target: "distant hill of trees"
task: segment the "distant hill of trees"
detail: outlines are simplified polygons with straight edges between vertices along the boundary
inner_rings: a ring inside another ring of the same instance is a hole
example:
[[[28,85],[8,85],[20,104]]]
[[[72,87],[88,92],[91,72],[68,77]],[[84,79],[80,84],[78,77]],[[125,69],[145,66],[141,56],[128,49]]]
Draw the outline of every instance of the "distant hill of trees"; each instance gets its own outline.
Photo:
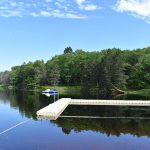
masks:
[[[25,89],[38,88],[39,86],[50,85],[71,85],[92,86],[96,86],[106,91],[110,91],[113,86],[123,89],[141,89],[150,87],[150,47],[145,48],[141,49],[131,50],[123,50],[114,48],[112,49],[108,49],[100,51],[91,52],[87,52],[81,49],[78,49],[74,52],[70,46],[64,49],[64,54],[55,56],[51,59],[44,63],[44,61],[38,60],[34,62],[23,63],[22,65],[12,67],[11,71],[0,72],[0,84],[7,85],[11,85],[19,89]]]

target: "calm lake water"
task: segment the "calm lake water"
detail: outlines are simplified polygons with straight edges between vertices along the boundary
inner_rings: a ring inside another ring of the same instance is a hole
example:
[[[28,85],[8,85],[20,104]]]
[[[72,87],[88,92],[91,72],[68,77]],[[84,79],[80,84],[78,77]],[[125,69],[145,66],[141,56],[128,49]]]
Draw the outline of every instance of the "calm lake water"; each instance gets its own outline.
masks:
[[[48,97],[39,93],[26,92],[22,93],[22,92],[19,93],[7,91],[2,91],[4,92],[0,92],[0,150],[150,150],[150,107],[122,107],[100,106],[70,106],[64,111],[62,115],[67,116],[67,118],[59,117],[56,121],[44,120],[38,120],[36,116],[36,111],[52,102],[58,98],[52,96]],[[81,95],[76,93],[66,92],[66,94],[59,96],[62,97],[83,98],[90,99],[98,99],[103,98],[108,99],[112,99],[111,95],[110,97],[102,95],[92,94],[83,90]],[[131,96],[118,96],[112,97],[115,99],[150,99],[149,97],[145,97],[137,96],[129,95]],[[68,116],[86,116],[84,118],[73,118]],[[96,116],[102,118],[93,118]],[[114,117],[112,118],[106,118],[108,117]]]

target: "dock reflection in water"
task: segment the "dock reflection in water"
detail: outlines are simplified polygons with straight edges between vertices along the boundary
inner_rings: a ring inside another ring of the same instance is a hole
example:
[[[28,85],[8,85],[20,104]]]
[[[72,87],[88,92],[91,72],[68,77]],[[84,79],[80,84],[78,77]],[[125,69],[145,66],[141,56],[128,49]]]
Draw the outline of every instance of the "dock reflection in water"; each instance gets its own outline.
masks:
[[[61,149],[69,150],[70,149],[74,150],[89,149],[100,150],[98,149],[117,150],[129,150],[127,149],[137,150],[137,146],[141,150],[149,150],[150,144],[150,107],[131,107],[109,106],[69,106],[61,115],[58,119],[54,121],[50,120],[37,120],[36,111],[55,101],[53,96],[48,97],[39,93],[29,92],[18,93],[16,92],[4,91],[6,92],[0,92],[0,115],[1,119],[0,128],[0,132],[1,132],[25,120],[29,120],[27,123],[23,124],[1,136],[0,137],[0,149],[5,150],[18,150],[22,149],[23,150],[30,149],[34,150],[41,149],[43,150],[52,149],[56,150]],[[81,96],[69,95],[65,97],[77,98],[81,98]],[[135,97],[134,95],[133,99],[141,99],[141,97]],[[60,95],[60,98],[66,96],[64,95]],[[87,99],[86,95],[82,97]],[[91,96],[89,99],[95,98]],[[128,99],[132,99],[131,95]],[[101,96],[96,98],[101,99]]]
[[[74,131],[81,132],[87,130],[95,131],[100,133],[104,133],[108,135],[114,135],[118,136],[122,134],[130,134],[138,136],[150,136],[150,127],[149,129],[150,123],[150,108],[144,109],[146,108],[136,107],[127,107],[97,106],[69,106],[65,111],[56,121],[51,121],[55,123],[60,127],[62,127],[63,132],[67,131],[67,133],[69,133],[74,130]]]

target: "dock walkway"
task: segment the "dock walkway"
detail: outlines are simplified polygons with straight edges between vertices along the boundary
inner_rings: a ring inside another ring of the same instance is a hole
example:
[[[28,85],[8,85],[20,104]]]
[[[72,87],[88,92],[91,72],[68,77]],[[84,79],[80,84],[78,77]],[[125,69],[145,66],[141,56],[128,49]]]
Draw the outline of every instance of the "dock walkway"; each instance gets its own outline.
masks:
[[[150,101],[146,100],[148,101],[136,100],[92,100],[76,99],[67,98],[63,98],[49,105],[38,111],[37,112],[37,116],[40,118],[48,118],[52,120],[56,120],[60,115],[66,108],[69,105],[101,105],[118,106],[143,106],[145,107],[150,106]]]

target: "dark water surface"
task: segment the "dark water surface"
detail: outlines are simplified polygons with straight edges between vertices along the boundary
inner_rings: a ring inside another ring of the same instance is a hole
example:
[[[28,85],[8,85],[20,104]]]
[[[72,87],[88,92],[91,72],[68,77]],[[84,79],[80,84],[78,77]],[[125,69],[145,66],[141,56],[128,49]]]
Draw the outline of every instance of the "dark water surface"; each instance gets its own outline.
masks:
[[[128,107],[94,106],[70,106],[63,112],[62,116],[68,116],[66,117],[59,117],[56,121],[44,120],[37,120],[36,115],[36,111],[54,101],[54,97],[50,96],[50,97],[36,93],[27,92],[21,93],[12,92],[8,91],[3,91],[5,92],[0,92],[0,150],[150,150],[150,107]],[[99,98],[112,99],[112,97],[108,97],[100,95],[96,96],[90,95],[86,92],[83,91],[83,95],[67,93],[66,95],[60,95],[60,97],[85,98],[94,99]],[[133,96],[115,96],[114,99],[150,99],[149,97]],[[95,117],[105,117],[103,118],[93,118]]]

